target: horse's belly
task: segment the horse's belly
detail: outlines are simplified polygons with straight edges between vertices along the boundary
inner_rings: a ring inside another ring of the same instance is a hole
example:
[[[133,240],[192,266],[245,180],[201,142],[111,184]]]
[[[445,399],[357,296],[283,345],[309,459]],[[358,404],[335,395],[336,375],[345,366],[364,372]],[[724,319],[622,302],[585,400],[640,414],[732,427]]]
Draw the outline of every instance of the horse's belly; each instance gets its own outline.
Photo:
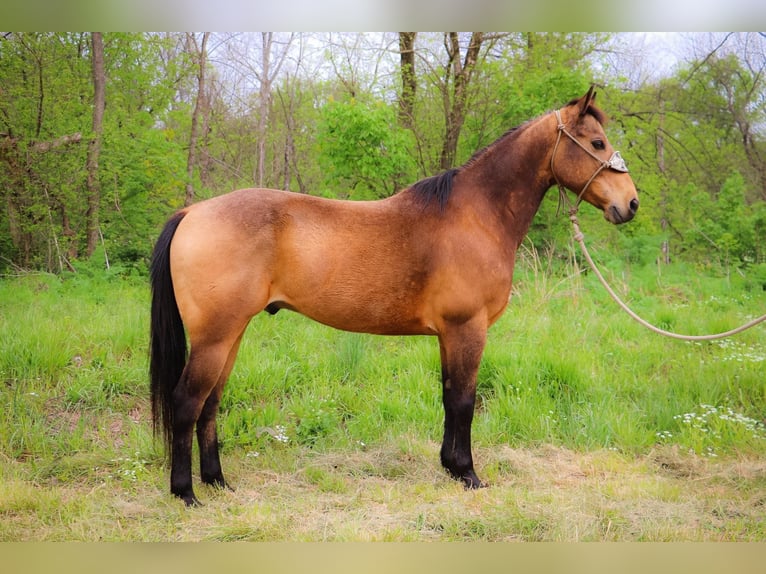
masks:
[[[292,296],[274,291],[266,310],[273,313],[281,309],[293,310],[318,322],[340,330],[364,333],[387,335],[418,335],[435,334],[437,329],[425,319],[418,303],[414,298],[410,301],[392,300],[379,294],[360,291],[355,294],[321,289],[313,291],[308,290],[301,296]]]

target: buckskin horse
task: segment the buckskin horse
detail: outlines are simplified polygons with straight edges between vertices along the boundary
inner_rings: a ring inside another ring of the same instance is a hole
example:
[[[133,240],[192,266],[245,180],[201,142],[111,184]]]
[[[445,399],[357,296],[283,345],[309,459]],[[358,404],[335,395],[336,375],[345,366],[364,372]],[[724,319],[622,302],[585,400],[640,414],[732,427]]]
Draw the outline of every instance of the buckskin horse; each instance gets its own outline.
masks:
[[[226,488],[218,451],[216,416],[225,384],[235,362],[240,342],[251,317],[264,310],[272,314],[286,308],[340,330],[387,335],[432,335],[438,337],[445,421],[440,456],[443,467],[469,489],[483,486],[474,469],[470,444],[477,374],[489,327],[501,316],[509,301],[516,252],[547,190],[555,184],[602,210],[606,219],[615,225],[631,220],[638,209],[637,191],[621,157],[611,146],[604,132],[605,114],[595,106],[593,86],[586,95],[507,132],[460,167],[423,180],[387,198],[374,201],[343,201],[269,189],[243,189],[202,201],[173,214],[156,242],[151,267],[151,323],[150,378],[155,433],[163,433],[171,460],[170,490],[188,505],[198,504],[192,485],[192,442],[196,426],[202,482]]]

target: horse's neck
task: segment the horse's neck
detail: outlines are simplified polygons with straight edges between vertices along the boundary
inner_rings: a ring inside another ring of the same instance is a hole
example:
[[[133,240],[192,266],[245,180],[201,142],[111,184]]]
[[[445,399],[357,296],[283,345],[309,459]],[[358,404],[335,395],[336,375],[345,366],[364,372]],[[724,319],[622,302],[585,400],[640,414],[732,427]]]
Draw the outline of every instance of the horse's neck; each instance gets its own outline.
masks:
[[[487,198],[487,205],[498,215],[509,239],[517,244],[521,242],[542,202],[545,193],[551,184],[551,178],[549,165],[553,142],[546,134],[547,122],[542,118],[523,127],[521,132],[498,142],[487,156],[470,169],[475,171],[474,183],[480,188],[480,193]]]

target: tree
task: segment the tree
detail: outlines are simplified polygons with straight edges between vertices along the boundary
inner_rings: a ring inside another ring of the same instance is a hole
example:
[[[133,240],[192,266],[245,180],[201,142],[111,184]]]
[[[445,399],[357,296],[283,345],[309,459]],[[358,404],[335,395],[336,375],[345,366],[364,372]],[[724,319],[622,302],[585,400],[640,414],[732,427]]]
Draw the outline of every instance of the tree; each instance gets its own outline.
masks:
[[[89,105],[92,100],[88,87],[92,72],[88,70],[88,43],[86,34],[10,33],[0,37],[0,175],[0,192],[5,208],[0,214],[0,263],[11,262],[22,267],[36,267],[59,271],[70,266],[69,260],[77,254],[85,209],[77,205],[82,200],[86,154],[80,144],[90,110]]]
[[[748,174],[753,185],[760,193],[761,199],[766,200],[766,151],[763,140],[758,133],[759,126],[763,126],[766,120],[766,58],[764,58],[757,69],[746,69],[735,55],[730,55],[723,58],[711,58],[708,64],[709,85],[713,86],[723,100],[727,112],[737,130],[741,146],[750,169]]]
[[[87,239],[86,252],[88,257],[92,256],[97,246],[99,235],[99,216],[101,197],[101,188],[99,180],[99,159],[102,143],[103,121],[105,106],[105,87],[106,81],[104,63],[104,46],[102,32],[91,32],[91,50],[93,82],[94,91],[93,102],[92,137],[88,145],[87,174],[88,206],[86,216],[86,233]]]
[[[751,33],[695,34],[679,50],[679,63],[652,74],[640,49],[621,54],[620,35],[569,33],[399,33],[351,34],[13,33],[0,33],[0,265],[54,270],[79,269],[90,252],[107,249],[114,267],[143,270],[157,232],[167,214],[192,200],[255,184],[356,199],[383,197],[422,177],[459,164],[512,127],[548,111],[583,93],[592,82],[603,84],[598,101],[611,117],[606,129],[611,142],[624,153],[642,197],[641,216],[628,227],[606,231],[597,225],[592,232],[598,241],[615,242],[647,259],[639,239],[659,250],[663,238],[668,241],[667,255],[709,262],[711,252],[735,266],[763,260],[766,222],[766,37]],[[566,245],[569,232],[566,218],[557,217],[553,193],[533,223],[530,236],[537,245]]]
[[[254,159],[251,172],[251,182],[260,187],[270,184],[272,175],[267,168],[268,132],[272,103],[272,87],[289,57],[295,34],[281,35],[271,32],[262,32],[258,42],[250,35],[235,34],[225,40],[225,53],[226,65],[233,70],[234,81],[242,84],[233,87],[240,104],[244,107],[242,113],[255,123],[255,130],[250,129],[249,137],[255,141]]]
[[[444,44],[448,57],[444,72],[444,107],[446,123],[445,132],[440,158],[440,169],[448,169],[454,167],[459,136],[465,120],[469,86],[480,56],[484,33],[480,32],[472,32],[464,57],[461,53],[461,48],[457,32],[449,32],[444,35]]]
[[[323,108],[317,136],[319,151],[319,161],[325,175],[325,184],[333,195],[358,199],[367,199],[384,197],[396,191],[403,182],[411,179],[414,167],[410,151],[410,133],[397,125],[394,110],[381,102],[364,103],[355,98],[348,98],[341,101],[331,101]]]
[[[352,97],[361,97],[366,94],[383,95],[391,89],[385,80],[393,76],[394,62],[393,57],[397,53],[393,47],[397,41],[393,35],[385,33],[331,33],[325,38],[324,58],[331,66],[334,77],[339,83],[337,97],[342,92]]]
[[[402,126],[408,128],[412,128],[414,120],[414,106],[416,97],[417,83],[415,64],[415,43],[417,32],[399,32],[400,72],[402,85],[399,97],[399,121]]]
[[[668,241],[662,256],[667,262],[671,255],[707,262],[714,261],[723,266],[759,261],[763,252],[759,246],[765,239],[762,223],[764,188],[763,174],[766,145],[764,98],[766,93],[763,76],[766,64],[763,49],[757,51],[755,39],[746,35],[727,34],[723,35],[695,35],[690,60],[680,64],[669,77],[642,85],[639,89],[614,95],[617,122],[628,139],[630,164],[636,182],[643,196],[640,232],[646,234],[654,229]]]
[[[261,65],[259,100],[259,109],[257,129],[258,147],[257,177],[256,182],[259,187],[264,186],[264,179],[266,155],[266,133],[272,97],[272,85],[286,59],[291,44],[294,38],[294,33],[284,42],[281,53],[275,53],[276,40],[273,32],[262,32],[261,55],[262,53]]]
[[[194,200],[194,192],[193,179],[198,157],[197,149],[199,136],[200,120],[205,124],[209,108],[206,87],[207,43],[211,32],[203,32],[199,48],[197,45],[196,36],[190,33],[186,35],[188,48],[193,51],[193,58],[196,62],[198,68],[197,77],[197,95],[191,118],[191,125],[186,174],[187,178],[184,205],[191,205]]]

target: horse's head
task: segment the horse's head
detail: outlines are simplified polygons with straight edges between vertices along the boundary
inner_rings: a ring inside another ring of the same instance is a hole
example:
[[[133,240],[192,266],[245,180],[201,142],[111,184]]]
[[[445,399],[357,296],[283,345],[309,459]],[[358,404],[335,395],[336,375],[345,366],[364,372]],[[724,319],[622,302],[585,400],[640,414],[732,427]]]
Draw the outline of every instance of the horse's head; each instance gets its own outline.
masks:
[[[639,203],[636,189],[622,157],[613,149],[606,136],[604,129],[605,116],[593,103],[595,94],[592,86],[586,95],[551,114],[555,119],[556,141],[551,158],[551,170],[556,183],[573,191],[578,195],[578,201],[584,200],[602,210],[606,219],[615,224],[625,223],[633,218],[638,208]]]

